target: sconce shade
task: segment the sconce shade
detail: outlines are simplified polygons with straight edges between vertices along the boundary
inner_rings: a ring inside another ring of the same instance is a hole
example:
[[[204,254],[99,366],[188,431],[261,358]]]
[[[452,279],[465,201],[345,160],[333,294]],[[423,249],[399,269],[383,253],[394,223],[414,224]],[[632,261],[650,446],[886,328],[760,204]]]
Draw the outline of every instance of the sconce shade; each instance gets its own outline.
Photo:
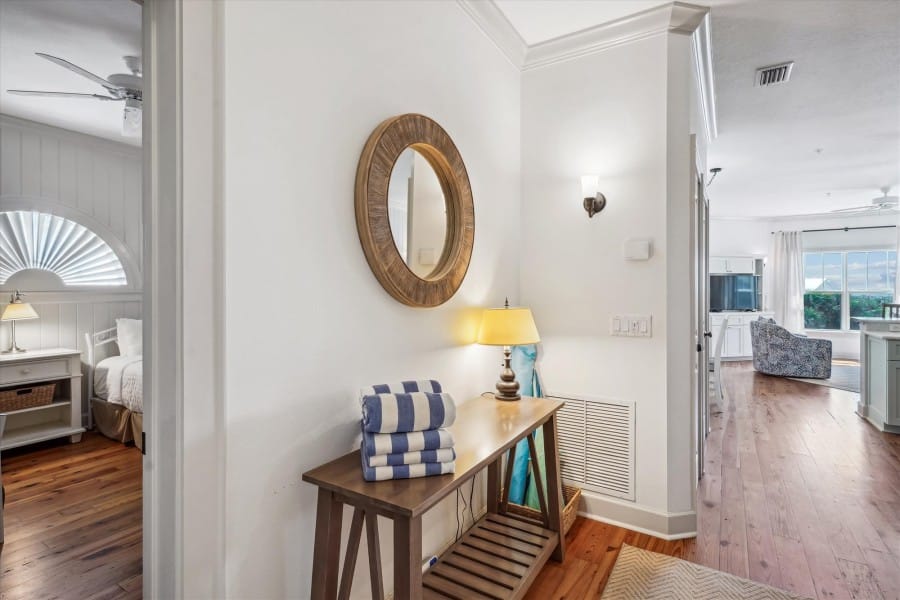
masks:
[[[599,190],[599,176],[595,175],[584,175],[581,177],[582,193],[582,198],[595,198]]]
[[[481,326],[476,343],[484,345],[509,346],[538,343],[540,339],[531,311],[526,308],[498,308],[484,310]]]
[[[0,321],[13,321],[35,319],[40,317],[30,304],[19,301],[9,303],[3,312],[2,317],[0,317]]]

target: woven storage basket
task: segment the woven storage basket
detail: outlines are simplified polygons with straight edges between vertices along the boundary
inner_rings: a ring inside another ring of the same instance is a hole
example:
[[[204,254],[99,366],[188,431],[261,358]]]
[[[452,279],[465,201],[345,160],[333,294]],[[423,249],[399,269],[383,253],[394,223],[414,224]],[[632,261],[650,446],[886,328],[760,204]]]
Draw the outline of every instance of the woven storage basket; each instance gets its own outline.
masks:
[[[55,383],[36,385],[36,386],[23,387],[0,391],[0,412],[7,412],[49,405],[52,402],[56,385]]]
[[[563,485],[563,500],[564,504],[563,515],[563,524],[564,532],[568,533],[575,521],[582,492],[581,489],[573,486]],[[508,508],[509,512],[534,520],[541,521],[542,517],[540,511],[524,506],[510,503]]]

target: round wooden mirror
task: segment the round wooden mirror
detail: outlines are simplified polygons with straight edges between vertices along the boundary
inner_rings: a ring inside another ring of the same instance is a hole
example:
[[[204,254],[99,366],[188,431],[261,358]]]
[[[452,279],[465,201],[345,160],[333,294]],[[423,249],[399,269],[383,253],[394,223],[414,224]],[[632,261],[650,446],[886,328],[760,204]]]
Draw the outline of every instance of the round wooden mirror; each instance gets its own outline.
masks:
[[[406,114],[386,120],[375,129],[364,147],[357,170],[355,208],[359,238],[368,262],[379,282],[394,298],[410,306],[429,307],[440,305],[453,296],[463,281],[471,258],[474,239],[474,207],[470,184],[463,160],[451,138],[435,121],[419,114]]]

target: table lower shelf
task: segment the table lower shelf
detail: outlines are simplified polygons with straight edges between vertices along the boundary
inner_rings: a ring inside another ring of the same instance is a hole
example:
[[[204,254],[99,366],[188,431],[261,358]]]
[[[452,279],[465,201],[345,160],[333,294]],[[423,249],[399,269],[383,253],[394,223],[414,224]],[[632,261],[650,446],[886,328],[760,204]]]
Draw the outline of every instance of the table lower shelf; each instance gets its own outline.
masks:
[[[502,600],[522,597],[559,542],[557,533],[539,526],[524,522],[512,516],[489,513],[481,519],[456,542],[423,577],[423,599],[453,599],[462,600],[489,599]]]

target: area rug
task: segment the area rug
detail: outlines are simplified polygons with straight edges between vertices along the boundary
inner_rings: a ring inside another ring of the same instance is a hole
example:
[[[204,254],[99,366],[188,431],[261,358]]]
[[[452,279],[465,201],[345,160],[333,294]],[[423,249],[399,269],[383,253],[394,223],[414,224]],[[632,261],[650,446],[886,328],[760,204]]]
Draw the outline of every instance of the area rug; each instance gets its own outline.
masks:
[[[790,378],[799,381],[859,393],[860,391],[860,368],[858,364],[848,364],[834,363],[832,366],[831,378],[825,379]]]
[[[623,545],[601,599],[604,600],[799,600],[803,598],[774,588],[676,558]]]

